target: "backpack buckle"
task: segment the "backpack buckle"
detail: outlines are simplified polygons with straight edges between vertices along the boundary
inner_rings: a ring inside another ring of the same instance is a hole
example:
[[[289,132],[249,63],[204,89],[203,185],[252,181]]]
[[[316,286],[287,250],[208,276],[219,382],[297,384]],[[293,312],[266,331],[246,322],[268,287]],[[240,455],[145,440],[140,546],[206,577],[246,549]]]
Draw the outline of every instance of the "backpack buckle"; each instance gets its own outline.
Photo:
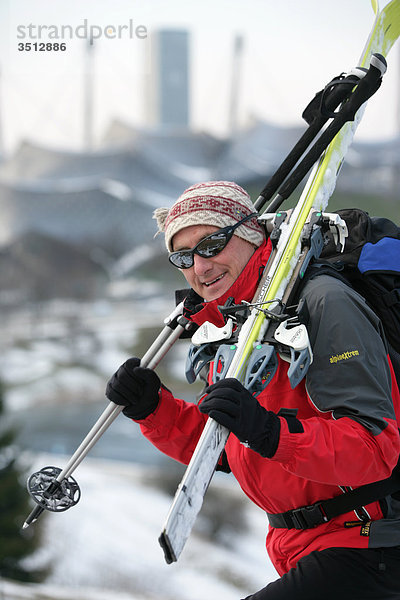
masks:
[[[317,502],[317,503],[296,509],[292,510],[291,513],[294,528],[300,530],[312,528],[322,524],[329,520],[323,511],[321,506],[322,502]]]

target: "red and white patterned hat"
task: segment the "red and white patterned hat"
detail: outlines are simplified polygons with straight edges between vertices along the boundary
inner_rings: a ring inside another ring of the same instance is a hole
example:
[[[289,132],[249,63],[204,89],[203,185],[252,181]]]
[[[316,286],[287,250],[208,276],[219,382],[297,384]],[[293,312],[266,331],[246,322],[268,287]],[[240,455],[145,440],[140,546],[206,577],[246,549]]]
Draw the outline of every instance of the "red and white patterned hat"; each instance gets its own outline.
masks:
[[[189,226],[196,225],[211,225],[220,228],[235,224],[246,216],[256,211],[252,202],[247,192],[234,182],[220,181],[212,181],[190,186],[170,208],[159,208],[155,210],[153,216],[157,221],[159,232],[165,232],[165,241],[168,251],[173,252],[172,239],[177,232]],[[237,228],[234,233],[239,237],[253,244],[257,247],[261,245],[265,237],[263,230],[255,217]]]

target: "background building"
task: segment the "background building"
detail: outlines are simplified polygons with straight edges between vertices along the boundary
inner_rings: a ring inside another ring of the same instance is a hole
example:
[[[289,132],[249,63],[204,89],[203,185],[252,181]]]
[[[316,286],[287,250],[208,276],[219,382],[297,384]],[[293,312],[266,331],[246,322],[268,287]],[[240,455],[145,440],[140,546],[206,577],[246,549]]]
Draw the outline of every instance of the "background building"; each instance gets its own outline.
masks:
[[[151,126],[188,128],[190,123],[189,103],[190,99],[190,87],[189,74],[190,70],[189,43],[189,33],[184,30],[161,30],[153,34],[152,42],[149,46],[151,50],[151,62],[152,66],[149,77],[147,109],[148,124]]]

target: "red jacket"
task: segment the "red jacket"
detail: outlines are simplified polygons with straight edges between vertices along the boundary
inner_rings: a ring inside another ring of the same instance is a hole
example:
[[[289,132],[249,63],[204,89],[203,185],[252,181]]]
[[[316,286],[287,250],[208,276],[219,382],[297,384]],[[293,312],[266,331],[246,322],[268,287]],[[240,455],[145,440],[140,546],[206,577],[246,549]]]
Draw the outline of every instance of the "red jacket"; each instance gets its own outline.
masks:
[[[225,449],[230,469],[249,498],[262,509],[270,513],[278,513],[342,494],[346,486],[355,487],[388,477],[396,464],[400,450],[400,443],[395,412],[400,416],[400,396],[380,333],[378,319],[353,290],[335,278],[320,276],[306,286],[304,293],[311,315],[309,333],[314,353],[314,360],[305,379],[292,391],[287,376],[288,363],[280,358],[277,372],[272,381],[258,397],[259,404],[277,413],[282,408],[295,408],[304,431],[290,434],[286,419],[281,416],[281,433],[277,451],[272,459],[267,459],[241,444],[231,433]],[[343,515],[313,529],[301,530],[268,528],[267,550],[279,574],[287,572],[303,556],[313,551],[331,547],[357,547],[392,546],[400,544],[400,511],[389,498],[384,506],[377,502],[365,507],[372,526],[364,528],[355,512]],[[176,398],[163,387],[159,405],[154,413],[140,423],[143,434],[164,453],[186,465],[190,460],[207,418],[195,405]],[[268,245],[263,245],[254,254],[242,273],[224,297],[206,304],[192,319],[199,324],[207,320],[219,325],[224,323],[217,307],[232,295],[236,301],[251,300],[255,291],[261,266],[265,264],[270,251]]]

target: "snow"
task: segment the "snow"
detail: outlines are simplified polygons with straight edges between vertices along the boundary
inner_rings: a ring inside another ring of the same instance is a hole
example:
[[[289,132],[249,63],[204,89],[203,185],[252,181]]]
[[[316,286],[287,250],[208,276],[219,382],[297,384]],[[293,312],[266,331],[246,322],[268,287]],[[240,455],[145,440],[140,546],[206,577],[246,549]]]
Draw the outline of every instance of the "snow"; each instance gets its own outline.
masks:
[[[172,487],[176,489],[182,474],[170,473],[170,462],[159,465],[153,458],[146,459],[148,448],[136,448],[141,437],[139,428],[121,415],[103,438],[73,473],[82,490],[82,498],[77,505],[62,513],[45,513],[40,518],[44,528],[42,547],[30,560],[32,565],[51,564],[51,573],[43,584],[32,585],[0,580],[0,597],[9,600],[154,600],[202,600],[206,599],[238,600],[263,587],[277,576],[265,551],[266,515],[245,497],[232,476],[215,474],[193,531],[177,563],[167,566],[158,539],[172,502],[174,491],[165,492],[156,484],[159,479],[176,476]],[[144,314],[142,305],[130,301],[90,305],[57,302],[47,304],[40,312],[16,311],[3,320],[0,330],[1,362],[0,375],[7,387],[5,403],[11,417],[28,423],[23,435],[31,436],[34,423],[43,439],[43,450],[65,454],[35,454],[25,437],[26,458],[29,464],[28,475],[50,464],[63,468],[70,458],[67,441],[80,435],[77,420],[86,418],[84,401],[100,413],[106,405],[104,390],[107,379],[127,357],[141,327],[159,324],[171,308],[152,301]],[[188,341],[175,345],[169,362],[171,373],[179,382],[184,380],[184,363]],[[217,537],[210,538],[210,524],[205,510],[210,493],[223,515],[223,523]],[[230,516],[232,501],[238,503],[245,522],[242,529]],[[25,530],[28,535],[38,523]],[[52,426],[61,433],[53,435]],[[70,323],[78,323],[71,332]]]
[[[60,399],[64,396],[65,390],[68,390],[68,394],[72,393],[76,396],[77,400],[89,398],[95,394],[102,385],[104,388],[104,379],[97,375],[89,372],[86,369],[78,367],[70,367],[56,373],[49,373],[37,380],[30,380],[29,387],[25,385],[16,386],[8,392],[7,399],[9,405],[15,410],[23,410],[32,405],[32,401],[35,400],[35,404],[46,404],[58,396]]]
[[[0,589],[1,597],[5,600],[72,600],[72,593],[67,587],[66,589],[59,586],[27,584],[21,584],[14,582],[0,579]],[[139,600],[139,596],[134,597],[130,594],[119,594],[115,596],[114,592],[106,591],[99,589],[80,588],[79,593],[79,598],[86,600]]]
[[[124,600],[128,594],[131,599],[186,600],[202,600],[207,599],[232,600],[245,597],[277,577],[265,551],[266,518],[263,512],[245,500],[243,506],[246,528],[238,534],[228,528],[222,540],[208,540],[199,524],[188,541],[178,562],[171,565],[166,564],[158,540],[163,522],[173,499],[148,482],[149,475],[157,478],[157,469],[112,461],[88,459],[79,466],[77,479],[83,492],[79,504],[64,513],[45,513],[40,518],[44,520],[44,534],[43,547],[30,563],[40,565],[51,561],[53,571],[45,584],[61,594],[69,593],[72,597],[92,598],[91,594],[82,596],[82,590],[88,590],[95,598],[95,591],[110,592],[114,600]],[[242,493],[226,474],[212,480],[211,486],[223,502],[229,497],[241,497]],[[55,460],[53,456],[37,456],[34,467],[35,471]]]

